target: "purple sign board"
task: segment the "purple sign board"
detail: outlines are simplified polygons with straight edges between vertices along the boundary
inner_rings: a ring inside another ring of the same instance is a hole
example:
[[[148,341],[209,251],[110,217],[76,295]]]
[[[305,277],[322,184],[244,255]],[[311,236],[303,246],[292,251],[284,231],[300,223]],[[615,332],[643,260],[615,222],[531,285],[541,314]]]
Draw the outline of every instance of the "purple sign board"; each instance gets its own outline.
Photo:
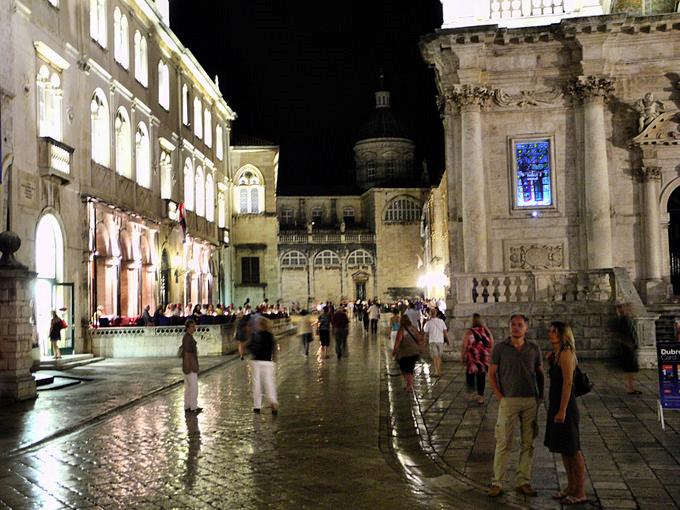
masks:
[[[660,406],[665,409],[680,409],[680,342],[665,342],[663,343],[657,343],[657,353],[659,384],[659,398]]]

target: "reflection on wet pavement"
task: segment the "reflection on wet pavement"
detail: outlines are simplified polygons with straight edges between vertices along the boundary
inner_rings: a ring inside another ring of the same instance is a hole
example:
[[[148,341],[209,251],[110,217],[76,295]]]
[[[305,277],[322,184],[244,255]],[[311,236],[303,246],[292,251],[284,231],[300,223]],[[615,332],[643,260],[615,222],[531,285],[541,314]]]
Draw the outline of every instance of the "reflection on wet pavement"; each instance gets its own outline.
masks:
[[[350,355],[344,359],[303,357],[297,338],[291,337],[280,342],[278,373],[280,415],[274,418],[266,403],[259,415],[252,412],[249,365],[241,361],[217,369],[199,379],[199,403],[205,410],[198,415],[184,414],[181,387],[117,414],[102,422],[4,461],[0,474],[0,502],[11,508],[83,508],[97,506],[111,508],[406,508],[441,507],[422,485],[408,481],[389,465],[378,447],[380,426],[380,349],[375,338],[366,339],[357,327],[349,339]]]

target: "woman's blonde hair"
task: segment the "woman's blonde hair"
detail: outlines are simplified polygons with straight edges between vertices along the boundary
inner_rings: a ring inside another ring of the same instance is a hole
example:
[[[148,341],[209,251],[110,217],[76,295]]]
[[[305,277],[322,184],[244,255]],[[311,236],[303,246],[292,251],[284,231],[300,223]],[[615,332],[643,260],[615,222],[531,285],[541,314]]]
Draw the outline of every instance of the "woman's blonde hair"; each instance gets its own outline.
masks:
[[[561,343],[561,350],[570,350],[575,353],[576,351],[575,345],[575,341],[572,329],[569,325],[563,322],[559,321],[555,321],[550,324],[556,331]]]

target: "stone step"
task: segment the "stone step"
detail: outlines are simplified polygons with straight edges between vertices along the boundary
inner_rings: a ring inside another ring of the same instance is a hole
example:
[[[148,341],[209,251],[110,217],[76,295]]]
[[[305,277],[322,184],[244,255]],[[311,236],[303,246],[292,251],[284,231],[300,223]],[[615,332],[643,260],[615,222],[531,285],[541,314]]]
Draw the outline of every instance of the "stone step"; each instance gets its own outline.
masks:
[[[67,377],[55,376],[52,383],[40,386],[36,389],[41,392],[60,389],[81,384],[88,379],[75,378]]]
[[[53,383],[54,381],[54,376],[50,374],[46,374],[34,373],[33,375],[35,379],[36,383],[36,386],[39,387],[49,385]]]
[[[65,355],[60,359],[46,358],[42,358],[40,364],[40,370],[61,370],[59,371],[68,370],[80,366],[101,361],[106,358],[100,357],[95,358],[93,354],[78,354],[76,355]]]

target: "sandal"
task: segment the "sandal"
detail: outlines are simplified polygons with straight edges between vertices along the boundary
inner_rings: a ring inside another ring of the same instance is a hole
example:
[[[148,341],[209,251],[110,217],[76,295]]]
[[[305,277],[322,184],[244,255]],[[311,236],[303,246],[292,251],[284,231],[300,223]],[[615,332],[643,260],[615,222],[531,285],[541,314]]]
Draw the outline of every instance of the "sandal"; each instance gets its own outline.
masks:
[[[553,494],[551,495],[552,499],[557,500],[561,500],[565,498],[570,495],[565,491],[560,491]]]
[[[563,500],[562,498],[561,504],[566,506],[579,505],[584,504],[589,502],[588,498],[586,497],[582,498],[578,498],[573,496],[566,496]]]

